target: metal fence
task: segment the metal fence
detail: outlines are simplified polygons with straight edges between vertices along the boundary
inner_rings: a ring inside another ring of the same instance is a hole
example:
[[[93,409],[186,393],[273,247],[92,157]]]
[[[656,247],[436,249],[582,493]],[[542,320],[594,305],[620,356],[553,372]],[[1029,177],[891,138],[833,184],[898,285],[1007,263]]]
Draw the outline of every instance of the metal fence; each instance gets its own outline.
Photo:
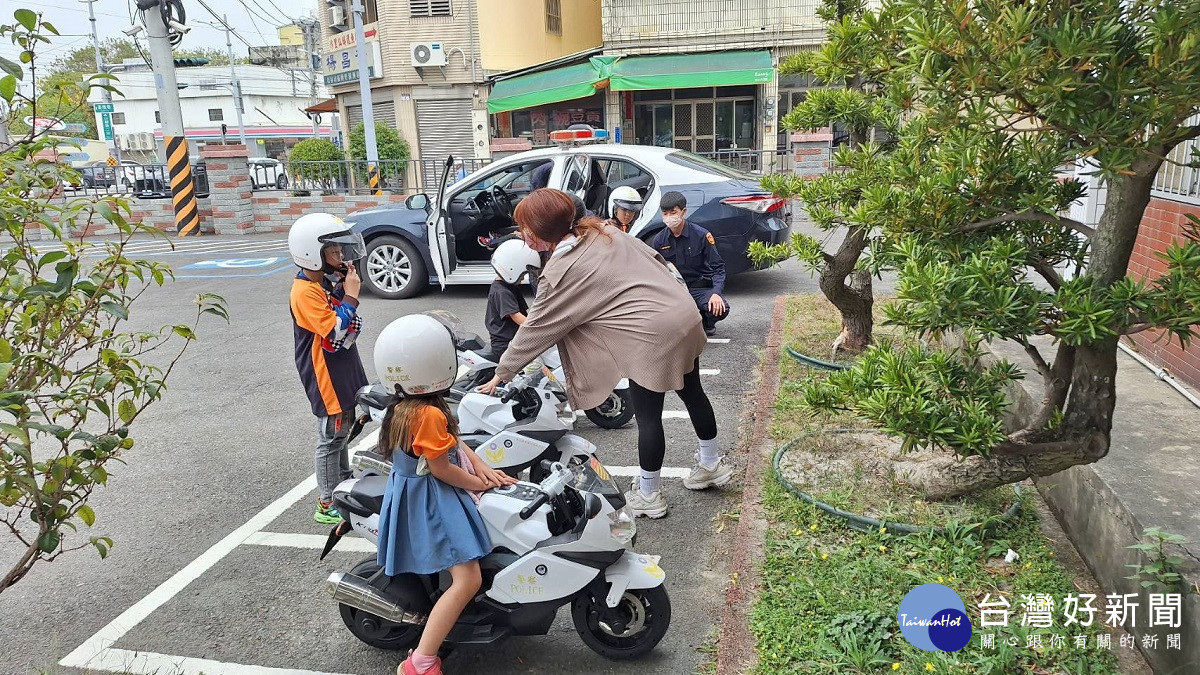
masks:
[[[368,180],[368,162],[355,160],[336,161],[286,161],[267,163],[251,163],[252,188],[256,191],[285,191],[297,194],[370,194],[371,190]],[[391,194],[409,194],[435,191],[444,169],[444,159],[395,161],[381,160],[378,164],[383,190]],[[457,176],[464,176],[491,162],[486,159],[462,158],[461,165],[452,169],[451,184]]]
[[[792,154],[785,150],[731,150],[697,153],[702,156],[713,160],[735,169],[751,173],[773,173],[791,171],[794,163]]]
[[[168,198],[171,196],[169,174],[166,166],[157,164],[137,165],[124,164],[114,167],[103,165],[91,166],[78,169],[79,177],[73,182],[63,184],[64,195],[120,195],[148,199]],[[201,162],[192,165],[192,172],[195,183],[197,196],[206,198],[211,193],[205,164]]]
[[[1192,139],[1176,146],[1167,157],[1168,161],[1163,164],[1156,177],[1152,188],[1154,196],[1193,203],[1200,203],[1200,151],[1200,140]],[[1200,124],[1200,115],[1189,119],[1189,125]]]

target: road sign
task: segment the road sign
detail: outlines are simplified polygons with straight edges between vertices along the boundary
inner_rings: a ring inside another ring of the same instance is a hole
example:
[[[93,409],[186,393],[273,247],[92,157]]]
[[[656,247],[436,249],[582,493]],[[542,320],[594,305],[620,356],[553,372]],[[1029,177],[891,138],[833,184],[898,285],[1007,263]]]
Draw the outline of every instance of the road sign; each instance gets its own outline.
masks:
[[[111,118],[111,113],[105,112],[101,114],[102,121],[102,125],[104,137],[104,140],[113,140],[114,136]]]
[[[90,157],[89,153],[83,152],[76,152],[74,153],[70,153],[63,156],[68,162],[82,162],[87,161]]]
[[[74,133],[81,133],[85,132],[87,128],[85,124],[77,123],[66,123],[63,131]]]
[[[114,107],[112,103],[99,103],[94,105],[95,112],[104,113],[110,113],[114,112]]]
[[[65,129],[66,125],[63,121],[56,118],[49,118],[28,116],[24,118],[24,123],[36,129],[43,129],[49,131],[57,131]]]
[[[106,160],[107,165],[111,167],[113,167],[117,166],[118,162],[116,158],[111,156]]]

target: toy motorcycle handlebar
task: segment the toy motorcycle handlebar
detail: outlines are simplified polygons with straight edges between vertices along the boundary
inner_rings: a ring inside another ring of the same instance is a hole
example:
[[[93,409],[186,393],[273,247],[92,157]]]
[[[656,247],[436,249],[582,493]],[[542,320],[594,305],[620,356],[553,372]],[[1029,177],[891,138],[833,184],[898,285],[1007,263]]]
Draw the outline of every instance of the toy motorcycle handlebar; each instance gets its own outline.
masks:
[[[542,469],[547,470],[548,475],[539,486],[541,493],[529,504],[520,511],[519,515],[522,520],[528,519],[542,506],[549,502],[549,500],[562,494],[566,487],[574,479],[574,474],[560,462],[551,462],[547,460],[542,460]]]

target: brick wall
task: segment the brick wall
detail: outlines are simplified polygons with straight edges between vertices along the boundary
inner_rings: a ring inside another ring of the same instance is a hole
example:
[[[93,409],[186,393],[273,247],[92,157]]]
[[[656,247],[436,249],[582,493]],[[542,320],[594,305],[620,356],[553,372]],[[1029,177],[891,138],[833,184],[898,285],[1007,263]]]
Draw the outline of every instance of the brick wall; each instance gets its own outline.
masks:
[[[344,216],[354,211],[386,204],[401,203],[407,198],[406,194],[364,195],[327,195],[295,196],[289,191],[252,191],[245,145],[207,146],[203,151],[211,194],[207,197],[198,199],[202,234],[237,234],[286,232],[294,221],[306,213],[323,212]],[[167,232],[176,231],[172,198],[138,198],[126,196],[131,212],[128,220],[146,224]],[[99,236],[117,234],[116,230],[97,217],[82,235]],[[41,238],[50,238],[49,231],[40,232]],[[71,194],[59,199],[76,199]]]
[[[1159,198],[1152,198],[1143,215],[1138,236],[1129,266],[1129,274],[1136,278],[1154,279],[1165,271],[1165,262],[1155,254],[1164,251],[1172,241],[1183,240],[1182,227],[1187,221],[1185,214],[1200,216],[1200,206]],[[1200,344],[1193,344],[1187,351],[1180,347],[1178,340],[1172,339],[1169,343],[1160,331],[1146,331],[1129,337],[1139,352],[1165,369],[1173,376],[1194,388],[1200,388]]]

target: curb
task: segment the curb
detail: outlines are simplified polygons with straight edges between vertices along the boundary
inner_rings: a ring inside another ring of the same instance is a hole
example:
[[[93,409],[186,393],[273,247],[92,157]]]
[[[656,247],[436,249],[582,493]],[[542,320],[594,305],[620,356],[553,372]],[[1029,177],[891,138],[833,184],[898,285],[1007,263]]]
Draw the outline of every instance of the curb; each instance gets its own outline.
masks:
[[[735,532],[728,542],[727,556],[730,561],[729,575],[738,574],[738,583],[728,583],[720,618],[720,633],[717,652],[717,673],[724,675],[748,671],[756,661],[754,642],[748,626],[748,613],[756,594],[759,564],[763,553],[762,546],[766,525],[762,518],[761,496],[764,478],[770,465],[771,447],[766,443],[774,402],[779,386],[779,368],[787,295],[778,295],[775,300],[771,324],[764,347],[764,359],[760,367],[760,381],[755,396],[752,432],[744,446],[746,461],[740,515]]]

